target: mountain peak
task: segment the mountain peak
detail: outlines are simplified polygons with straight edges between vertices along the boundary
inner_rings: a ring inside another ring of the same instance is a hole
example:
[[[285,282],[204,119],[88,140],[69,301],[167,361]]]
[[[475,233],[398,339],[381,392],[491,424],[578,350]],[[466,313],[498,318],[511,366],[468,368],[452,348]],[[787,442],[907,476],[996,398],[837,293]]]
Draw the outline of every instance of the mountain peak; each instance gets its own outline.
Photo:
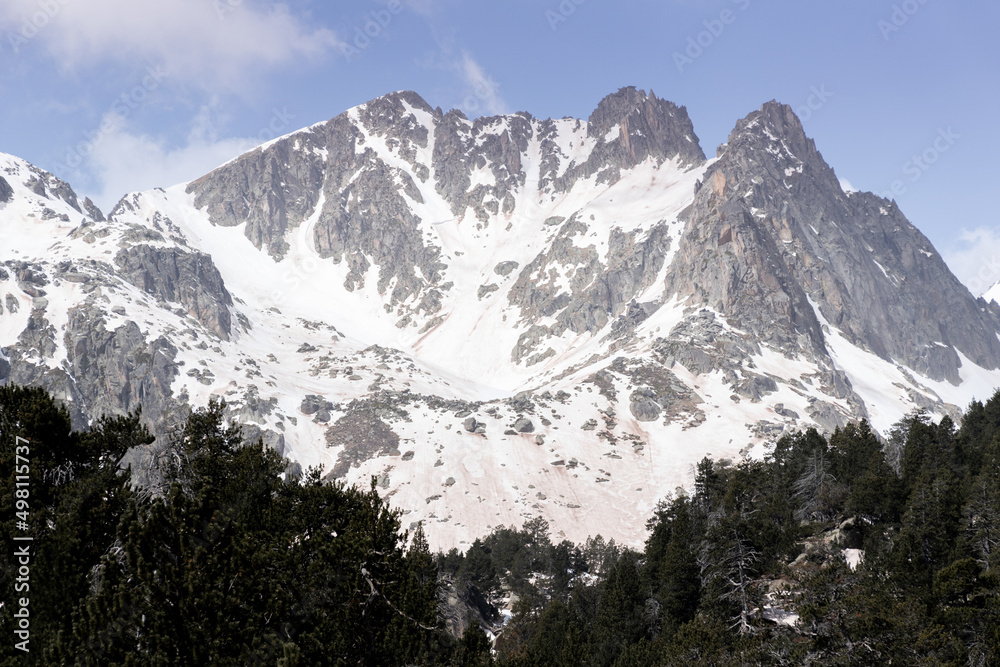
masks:
[[[810,162],[818,158],[822,160],[813,141],[807,137],[800,120],[790,106],[772,100],[762,105],[760,109],[751,113],[737,123],[728,140],[728,149],[749,144],[753,147],[766,149],[773,154],[780,149],[800,162]]]
[[[636,143],[644,145],[646,149],[643,153],[659,159],[669,159],[679,155],[684,163],[696,165],[704,162],[705,158],[686,108],[656,97],[629,85],[602,99],[588,120],[588,136],[602,139],[618,129],[618,137],[630,145]]]
[[[635,110],[649,99],[645,92],[633,86],[628,86],[620,89],[616,92],[605,96],[600,102],[588,120],[594,134],[600,135],[622,120],[627,115]]]
[[[303,467],[324,465],[333,478],[365,483],[373,474],[414,521],[426,521],[429,539],[445,548],[475,539],[478,528],[543,516],[577,541],[596,531],[630,543],[641,540],[646,510],[708,452],[726,458],[756,452],[787,428],[832,429],[865,416],[883,433],[916,406],[956,417],[981,387],[1000,383],[1000,307],[973,300],[929,244],[895,207],[865,192],[847,197],[788,106],[771,101],[739,121],[721,158],[706,163],[684,108],[630,86],[603,99],[589,119],[537,119],[522,113],[469,121],[458,111],[442,113],[408,90],[391,93],[260,147],[184,186],[130,195],[101,223],[69,204],[68,186],[23,162],[0,154],[0,173],[14,196],[0,208],[0,248],[11,250],[0,262],[0,381],[40,385],[69,398],[76,423],[143,405],[143,420],[166,437],[172,418],[214,396],[226,396],[228,416]],[[134,455],[132,470],[148,471],[153,451]]]
[[[104,219],[101,212],[88,197],[81,203],[76,193],[69,184],[47,171],[35,166],[16,156],[0,153],[0,165],[7,178],[0,177],[0,203],[6,203],[22,195],[43,201],[58,202],[60,206],[65,205],[76,214],[84,214],[96,220]]]
[[[436,111],[416,92],[409,90],[399,90],[376,98],[360,106],[359,108],[369,108],[394,109],[400,112],[404,110],[403,103],[415,109],[423,111],[432,114],[436,114]]]

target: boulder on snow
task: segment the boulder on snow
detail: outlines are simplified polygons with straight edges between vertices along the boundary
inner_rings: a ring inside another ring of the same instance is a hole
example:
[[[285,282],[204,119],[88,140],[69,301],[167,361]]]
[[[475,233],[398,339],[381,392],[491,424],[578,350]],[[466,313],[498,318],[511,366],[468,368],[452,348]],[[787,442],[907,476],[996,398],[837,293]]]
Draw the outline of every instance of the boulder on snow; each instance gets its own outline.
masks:
[[[478,421],[473,417],[469,417],[464,420],[463,426],[467,432],[474,433],[485,433],[486,427],[484,423]]]
[[[630,410],[635,418],[639,421],[646,422],[658,420],[660,413],[660,406],[653,399],[646,397],[640,397],[630,402]]]
[[[513,429],[518,433],[531,433],[535,430],[532,421],[524,417],[520,417],[514,422]]]
[[[517,261],[504,261],[497,264],[494,268],[494,272],[498,275],[505,277],[509,275],[514,270],[520,266]]]

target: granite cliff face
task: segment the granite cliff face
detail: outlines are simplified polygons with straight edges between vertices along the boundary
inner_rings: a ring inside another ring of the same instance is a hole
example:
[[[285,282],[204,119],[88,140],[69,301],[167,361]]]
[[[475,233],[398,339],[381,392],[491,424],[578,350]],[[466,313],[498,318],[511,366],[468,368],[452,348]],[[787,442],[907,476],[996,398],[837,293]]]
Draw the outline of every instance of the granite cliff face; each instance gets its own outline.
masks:
[[[821,356],[826,350],[818,314],[835,327],[853,344],[887,361],[893,360],[931,379],[960,383],[961,353],[983,368],[996,369],[1000,355],[1000,340],[983,332],[996,330],[996,313],[970,297],[966,288],[952,275],[927,239],[907,221],[896,205],[869,193],[844,193],[832,169],[824,161],[789,107],[772,102],[738,123],[718,159],[707,172],[687,218],[697,233],[685,236],[671,287],[680,293],[693,294],[728,315],[734,325],[789,351],[804,347]]]
[[[537,119],[526,113],[474,119],[433,108],[412,91],[390,94],[250,151],[187,185],[127,195],[107,217],[62,181],[12,156],[0,161],[0,381],[45,385],[70,404],[76,423],[141,406],[159,441],[128,458],[140,479],[155,479],[155,454],[191,407],[221,396],[248,433],[292,459],[291,472],[320,463],[331,477],[366,483],[371,476],[413,522],[422,521],[436,546],[460,546],[490,528],[541,515],[571,540],[598,533],[632,542],[642,539],[645,518],[659,498],[690,481],[691,467],[703,456],[759,455],[783,430],[812,424],[826,430],[866,417],[882,432],[914,407],[955,416],[972,397],[985,399],[1000,382],[1000,306],[973,298],[894,203],[867,193],[846,193],[789,108],[771,101],[739,122],[714,159],[706,159],[685,108],[630,87],[602,99],[589,119]]]

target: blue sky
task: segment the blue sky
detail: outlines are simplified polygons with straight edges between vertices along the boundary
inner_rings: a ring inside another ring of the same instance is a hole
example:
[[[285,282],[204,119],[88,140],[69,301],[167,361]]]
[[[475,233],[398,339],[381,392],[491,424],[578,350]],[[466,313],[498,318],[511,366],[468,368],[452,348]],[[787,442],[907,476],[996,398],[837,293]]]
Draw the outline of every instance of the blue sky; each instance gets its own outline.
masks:
[[[996,3],[958,3],[941,0],[850,0],[833,3],[796,0],[510,0],[503,2],[444,0],[290,0],[284,4],[263,0],[4,0],[0,9],[0,151],[18,155],[62,177],[107,210],[126,192],[190,180],[263,140],[333,117],[346,109],[392,90],[413,89],[435,106],[463,108],[469,116],[526,110],[538,117],[587,117],[604,95],[631,84],[687,107],[706,153],[712,155],[738,120],[772,98],[797,108],[806,130],[837,174],[858,189],[891,195],[945,256],[955,273],[977,293],[1000,279],[1000,195],[996,157],[1000,152],[1000,48],[996,39],[1000,8]]]

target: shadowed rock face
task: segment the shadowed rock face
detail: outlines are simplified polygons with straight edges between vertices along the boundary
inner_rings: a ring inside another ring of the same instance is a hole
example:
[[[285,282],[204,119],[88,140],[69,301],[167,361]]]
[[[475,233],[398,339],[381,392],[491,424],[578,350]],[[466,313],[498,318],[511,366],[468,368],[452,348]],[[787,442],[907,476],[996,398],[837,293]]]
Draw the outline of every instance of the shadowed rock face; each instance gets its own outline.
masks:
[[[843,331],[852,342],[886,360],[899,362],[936,380],[959,383],[957,349],[981,366],[997,369],[1000,358],[1000,341],[988,331],[996,331],[996,315],[974,299],[952,274],[926,238],[908,222],[895,205],[869,193],[844,193],[833,170],[827,165],[789,107],[771,102],[739,122],[717,160],[708,170],[688,215],[690,232],[680,242],[679,263],[671,274],[671,288],[680,295],[693,297],[727,315],[733,325],[751,331],[755,337],[791,352],[806,347],[819,356],[825,353],[823,333],[810,299],[826,320]]]
[[[598,144],[591,156],[573,176],[585,178],[606,168],[608,180],[618,180],[622,170],[631,168],[650,158],[662,161],[679,157],[682,164],[694,167],[705,162],[705,157],[685,107],[679,107],[668,101],[658,99],[651,91],[649,95],[632,87],[626,87],[604,98],[589,118],[587,130],[589,136],[597,140]],[[608,139],[613,131],[616,137]]]
[[[0,203],[5,203],[10,201],[13,195],[13,190],[7,181],[2,177],[0,177]]]
[[[33,313],[31,324],[21,335],[18,345],[7,348],[10,364],[9,381],[18,384],[42,386],[67,403],[75,428],[83,428],[95,416],[121,414],[142,407],[145,422],[163,434],[178,420],[169,417],[180,409],[169,387],[179,370],[175,362],[176,348],[166,339],[149,340],[134,322],[128,322],[112,330],[107,330],[103,310],[93,302],[86,302],[70,309],[63,339],[66,349],[67,363],[62,367],[50,368],[36,361],[53,356],[57,334],[41,311]]]
[[[229,309],[232,305],[232,298],[210,256],[199,252],[185,252],[176,248],[159,248],[148,245],[136,245],[118,252],[114,259],[121,277],[147,293],[165,301],[177,303],[184,307],[190,315],[222,339],[228,339],[231,332],[231,318]]]
[[[659,164],[674,159],[692,168],[706,161],[685,109],[629,86],[601,101],[578,140],[595,144],[584,162],[578,164],[561,151],[554,121],[538,121],[526,113],[469,120],[458,110],[443,114],[412,92],[392,93],[310,129],[279,140],[265,150],[255,150],[190,184],[188,190],[216,225],[233,226],[245,223],[245,235],[278,259],[287,251],[287,232],[313,215],[316,221],[310,235],[319,254],[349,268],[343,287],[352,291],[364,286],[369,268],[376,268],[378,292],[387,293],[387,307],[394,309],[402,327],[437,314],[453,283],[447,279],[441,248],[426,240],[426,222],[414,213],[412,205],[425,203],[419,184],[431,184],[458,218],[469,218],[482,229],[514,210],[517,200],[532,197],[549,187],[553,193],[565,192],[592,176],[605,185],[619,181],[623,171],[651,159]],[[558,323],[528,332],[511,352],[512,360],[538,360],[546,354],[543,339],[567,332],[592,334],[620,315],[626,304],[651,284],[662,266],[671,242],[662,226],[650,235],[627,229],[614,234],[614,252],[601,262],[594,251],[576,247],[572,237],[587,231],[587,225],[573,217],[559,228],[559,239],[522,270],[508,298],[528,320],[558,313]],[[548,267],[579,263],[570,292],[534,282],[531,276]],[[401,164],[387,164],[371,146],[372,141],[386,142]],[[531,142],[537,142],[541,155],[537,173],[527,167]],[[475,171],[488,171],[488,182],[472,183]],[[519,263],[505,261],[503,277]]]
[[[682,219],[688,224],[682,239],[671,238],[662,224],[643,234],[625,227],[614,232],[606,255],[578,241],[589,231],[586,219],[576,215],[552,221],[556,234],[519,273],[505,297],[528,325],[509,355],[514,362],[533,365],[558,354],[546,341],[568,334],[598,333],[656,280],[672,247],[678,250],[663,294],[717,310],[754,339],[793,355],[805,351],[832,369],[819,316],[840,329],[850,341],[888,361],[897,361],[932,378],[959,382],[959,351],[986,368],[1000,367],[1000,341],[985,332],[995,330],[996,313],[971,299],[927,241],[891,203],[869,194],[846,194],[789,107],[772,102],[739,121],[715,163],[710,166]],[[706,162],[686,109],[628,86],[602,100],[586,122],[537,120],[527,113],[469,120],[459,111],[443,113],[412,92],[393,93],[252,152],[192,183],[188,189],[216,225],[244,224],[247,237],[279,259],[286,250],[289,231],[313,215],[312,240],[321,256],[348,266],[344,289],[358,290],[374,267],[379,291],[399,319],[397,326],[433,326],[452,287],[442,249],[430,241],[413,205],[426,203],[423,187],[430,184],[456,215],[486,229],[538,192],[566,193],[588,178],[597,186],[614,184],[639,164],[672,160],[693,168]],[[566,154],[567,132],[578,132],[568,143],[591,142],[582,158]],[[545,277],[565,266],[575,267],[569,285]],[[398,159],[389,165],[374,148],[374,141],[388,145]],[[479,301],[500,289],[494,284],[477,285]],[[642,312],[654,313],[659,304],[645,304]]]

